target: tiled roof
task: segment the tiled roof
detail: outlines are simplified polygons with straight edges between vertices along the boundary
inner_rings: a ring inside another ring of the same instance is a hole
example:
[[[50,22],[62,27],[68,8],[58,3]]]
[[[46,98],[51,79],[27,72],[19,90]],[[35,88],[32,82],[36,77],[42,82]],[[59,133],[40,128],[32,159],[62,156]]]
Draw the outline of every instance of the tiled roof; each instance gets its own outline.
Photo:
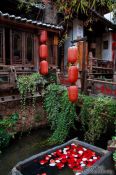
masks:
[[[16,21],[22,23],[26,23],[34,25],[40,27],[38,26],[43,27],[45,27],[50,29],[59,30],[63,30],[63,26],[56,25],[42,22],[42,21],[33,20],[25,18],[23,18],[20,16],[11,15],[8,13],[2,13],[0,10],[0,19],[2,17]]]

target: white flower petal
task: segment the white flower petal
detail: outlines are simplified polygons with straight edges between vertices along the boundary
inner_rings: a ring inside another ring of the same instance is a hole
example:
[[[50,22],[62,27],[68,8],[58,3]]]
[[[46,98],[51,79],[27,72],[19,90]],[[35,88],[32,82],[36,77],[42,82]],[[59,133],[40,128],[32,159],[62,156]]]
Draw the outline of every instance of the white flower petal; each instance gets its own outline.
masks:
[[[49,166],[55,166],[57,164],[53,163],[50,163]]]

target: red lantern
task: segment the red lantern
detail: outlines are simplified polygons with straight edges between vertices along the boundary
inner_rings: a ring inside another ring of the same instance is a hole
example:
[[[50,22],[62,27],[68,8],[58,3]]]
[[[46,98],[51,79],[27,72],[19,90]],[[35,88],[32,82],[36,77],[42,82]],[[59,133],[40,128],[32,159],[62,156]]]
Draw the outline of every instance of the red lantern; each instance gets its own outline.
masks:
[[[40,44],[39,50],[39,54],[41,59],[46,59],[48,56],[48,48],[46,44],[42,44],[41,46]]]
[[[44,60],[40,62],[40,72],[43,76],[44,75],[48,74],[48,62]]]
[[[47,36],[47,31],[43,30],[42,32],[41,30],[40,41],[42,43],[46,43],[47,39],[48,39]]]
[[[78,87],[76,86],[71,86],[69,87],[68,88],[68,96],[70,101],[72,102],[76,102],[78,99]]]
[[[68,78],[70,83],[75,83],[77,81],[78,77],[78,70],[77,66],[70,66],[68,70]]]
[[[69,47],[68,50],[68,62],[70,63],[74,63],[78,60],[77,59],[78,50],[76,46],[71,46],[73,47]]]

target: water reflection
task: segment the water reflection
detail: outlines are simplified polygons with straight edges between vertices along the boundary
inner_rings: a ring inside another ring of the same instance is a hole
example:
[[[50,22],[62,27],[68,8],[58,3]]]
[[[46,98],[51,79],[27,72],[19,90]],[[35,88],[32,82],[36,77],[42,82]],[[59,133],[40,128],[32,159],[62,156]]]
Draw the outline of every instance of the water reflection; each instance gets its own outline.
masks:
[[[29,157],[42,151],[47,149],[47,146],[40,144],[42,143],[47,139],[50,134],[51,133],[47,130],[49,129],[38,129],[40,130],[32,131],[31,134],[26,134],[24,135],[20,138],[15,140],[0,156],[0,175],[8,175],[9,172],[12,168],[15,165],[20,161],[25,159]]]

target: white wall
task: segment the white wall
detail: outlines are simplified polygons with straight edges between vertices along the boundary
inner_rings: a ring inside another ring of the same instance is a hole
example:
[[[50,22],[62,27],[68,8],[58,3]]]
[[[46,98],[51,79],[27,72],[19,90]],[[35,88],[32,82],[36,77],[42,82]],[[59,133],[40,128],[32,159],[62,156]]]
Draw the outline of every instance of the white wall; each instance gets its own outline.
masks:
[[[112,60],[112,36],[110,32],[106,33],[103,34],[102,43],[102,59],[109,60],[109,61]],[[104,49],[103,46],[104,41],[108,41],[108,49]]]
[[[113,20],[113,12],[112,12],[105,14],[104,17],[113,23],[115,23],[116,20]]]
[[[64,66],[67,67],[67,55],[68,47],[72,46],[71,45],[71,41],[73,40],[76,40],[78,38],[83,37],[84,33],[83,35],[84,31],[83,29],[83,25],[82,21],[78,20],[79,19],[74,19],[73,22],[73,32],[72,29],[68,32],[68,37],[66,41],[65,40],[64,51]]]

